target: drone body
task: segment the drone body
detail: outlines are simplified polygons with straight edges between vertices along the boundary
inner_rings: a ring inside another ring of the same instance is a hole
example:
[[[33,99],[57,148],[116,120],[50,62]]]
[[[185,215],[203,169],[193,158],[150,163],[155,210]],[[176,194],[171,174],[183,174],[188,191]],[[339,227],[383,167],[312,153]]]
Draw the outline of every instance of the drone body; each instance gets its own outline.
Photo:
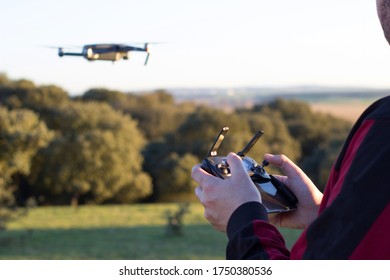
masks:
[[[129,57],[129,53],[133,51],[146,52],[147,54],[144,65],[146,65],[148,61],[150,53],[149,50],[149,44],[145,43],[143,47],[139,47],[121,44],[94,44],[84,45],[80,53],[74,52],[65,52],[62,47],[58,48],[58,54],[60,57],[67,56],[81,56],[90,61],[101,60],[110,61],[114,62],[122,59],[127,60]]]

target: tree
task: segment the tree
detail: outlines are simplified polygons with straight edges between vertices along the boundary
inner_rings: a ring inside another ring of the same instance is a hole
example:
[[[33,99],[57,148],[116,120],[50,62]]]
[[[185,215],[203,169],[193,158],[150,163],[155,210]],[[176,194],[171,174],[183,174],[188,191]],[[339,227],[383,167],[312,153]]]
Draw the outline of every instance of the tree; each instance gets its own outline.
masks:
[[[68,93],[61,88],[53,85],[41,86],[36,86],[33,82],[26,80],[21,80],[17,81],[10,81],[1,86],[0,84],[0,100],[3,105],[11,109],[26,108],[32,110],[37,113],[40,114],[41,118],[45,118],[46,111],[53,107],[69,102],[70,100]]]
[[[166,142],[170,144],[172,148],[172,150],[180,155],[187,153],[191,153],[199,158],[204,158],[207,154],[215,138],[223,127],[227,126],[231,129],[220,147],[219,154],[226,154],[231,151],[239,152],[253,136],[249,128],[248,123],[244,121],[235,113],[227,113],[221,110],[208,107],[202,106],[188,116],[181,126],[178,128],[177,132],[167,136]]]
[[[94,101],[105,102],[114,108],[123,112],[129,115],[138,122],[138,127],[149,141],[154,141],[159,139],[165,135],[166,133],[174,131],[181,123],[185,116],[189,112],[194,110],[194,105],[188,104],[184,104],[176,105],[173,96],[163,90],[158,90],[141,94],[127,94],[117,91],[105,89],[91,89],[85,93],[79,98],[75,98],[84,101]]]
[[[9,110],[0,106],[0,165],[1,175],[6,182],[10,179],[12,175],[16,173],[29,174],[31,167],[31,159],[39,148],[43,147],[49,142],[53,135],[53,133],[49,131],[44,123],[40,121],[38,115],[29,110],[24,109],[16,110]]]
[[[247,113],[249,112],[241,112],[239,114],[243,120],[247,121],[250,127],[252,134],[256,133],[256,131],[260,130],[264,131],[264,134],[253,148],[252,154],[257,155],[258,159],[262,158],[264,153],[282,154],[286,154],[293,160],[299,159],[301,154],[301,147],[299,142],[292,138],[285,122],[281,117],[279,113],[275,112],[271,114],[266,114],[255,112]]]
[[[198,108],[192,113],[186,115],[178,129],[166,134],[164,138],[150,142],[144,151],[145,160],[144,169],[152,176],[155,189],[153,199],[157,200],[168,194],[173,194],[186,193],[193,195],[193,190],[190,186],[194,187],[190,175],[192,166],[205,157],[212,144],[214,139],[222,128],[228,125],[231,129],[223,144],[219,152],[221,156],[229,151],[239,152],[252,137],[246,122],[241,120],[237,114],[229,114],[213,108],[203,106]],[[188,181],[184,183],[184,176]]]
[[[337,137],[345,137],[352,126],[349,122],[332,116],[320,113],[316,113],[312,111],[308,103],[302,101],[278,99],[268,104],[260,105],[253,108],[254,111],[272,115],[274,112],[278,112],[287,125],[289,131],[292,137],[301,144],[302,151],[301,156],[302,158],[311,156],[318,146],[332,138]]]
[[[26,96],[28,92],[33,91],[36,87],[34,83],[30,81],[26,80],[22,80],[14,81],[8,80],[6,76],[3,76],[2,80],[2,84],[0,86],[0,101],[2,105],[10,109],[16,109],[23,108],[23,104],[22,99]]]
[[[75,98],[76,100],[87,101],[96,101],[108,103],[110,105],[115,108],[119,108],[121,107],[123,103],[127,101],[127,95],[119,91],[116,91],[103,88],[94,88],[96,89],[91,89],[86,92],[79,98]]]
[[[5,73],[1,73],[0,71],[0,87],[8,86],[11,82],[7,75]]]
[[[341,139],[345,138],[351,128],[351,123],[342,119],[325,114],[313,112],[308,104],[302,101],[278,99],[269,103],[255,106],[251,111],[261,113],[270,116],[277,114],[281,116],[287,126],[289,133],[295,141],[299,142],[301,147],[300,156],[298,163],[315,183],[319,185],[323,183],[325,177],[327,178],[331,163],[336,159],[335,157],[343,142]]]
[[[137,96],[131,96],[132,102],[128,102],[122,106],[122,110],[138,121],[139,127],[144,133],[146,137],[149,141],[155,141],[163,138],[168,133],[174,132],[181,125],[188,115],[195,110],[195,106],[189,103],[183,104],[175,104],[172,96],[164,91],[160,90],[158,91]]]
[[[156,164],[156,168],[157,172],[156,177],[159,179],[155,180],[156,193],[158,200],[168,201],[172,202],[175,201],[190,201],[195,199],[194,191],[197,185],[190,175],[193,166],[199,162],[198,158],[188,153],[181,156],[175,153],[172,153],[161,162]]]
[[[23,109],[11,111],[3,107],[0,107],[0,197],[0,229],[5,228],[6,222],[10,219],[14,217],[14,211],[10,211],[15,207],[15,200],[13,194],[17,188],[14,178],[18,175],[26,176],[30,174],[32,158],[38,150],[47,144],[53,136],[53,133],[47,129],[46,125],[42,122],[36,114],[31,111]]]
[[[134,121],[121,113],[114,110],[107,104],[92,102],[87,103],[73,102],[60,107],[52,114],[52,122],[58,134],[48,147],[40,151],[35,159],[33,171],[30,179],[31,183],[53,199],[66,196],[74,205],[78,204],[79,199],[94,203],[111,202],[129,202],[138,200],[150,194],[151,190],[151,178],[142,171],[143,158],[140,152],[144,146],[145,142]]]
[[[302,164],[301,168],[305,170],[315,181],[318,188],[322,191],[324,190],[330,174],[329,173],[340,151],[345,140],[345,137],[338,137],[329,139],[326,143],[323,143],[317,147],[314,151],[312,155],[302,160]]]

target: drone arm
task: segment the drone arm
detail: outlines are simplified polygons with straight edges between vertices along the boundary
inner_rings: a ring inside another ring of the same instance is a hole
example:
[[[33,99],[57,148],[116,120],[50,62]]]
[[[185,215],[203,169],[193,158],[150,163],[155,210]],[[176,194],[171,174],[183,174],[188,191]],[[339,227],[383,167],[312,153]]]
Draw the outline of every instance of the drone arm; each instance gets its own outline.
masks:
[[[63,56],[83,56],[83,53],[79,53],[67,52],[63,52],[61,48],[60,48],[58,52],[58,56],[62,57]]]
[[[121,48],[121,50],[126,51],[144,51],[145,53],[146,49],[145,48],[137,47],[130,46],[126,46],[126,47]]]
[[[81,53],[75,53],[65,52],[67,53],[63,53],[62,56],[83,56],[83,54]]]

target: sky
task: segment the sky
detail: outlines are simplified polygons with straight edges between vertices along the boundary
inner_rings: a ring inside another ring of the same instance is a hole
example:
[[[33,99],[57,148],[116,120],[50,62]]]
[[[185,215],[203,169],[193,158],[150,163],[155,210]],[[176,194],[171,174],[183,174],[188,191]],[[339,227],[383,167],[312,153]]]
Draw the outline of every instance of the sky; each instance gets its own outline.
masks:
[[[71,94],[81,94],[89,89],[101,87],[128,92],[143,90],[202,87],[232,88],[237,87],[261,87],[320,86],[390,88],[390,48],[384,37],[377,15],[374,0],[329,0],[325,1],[305,0],[166,0],[162,1],[154,0],[135,1],[131,0],[71,0],[63,1],[41,0],[1,0],[0,33],[0,72],[4,73],[11,79],[28,79],[39,85],[53,84],[61,87]],[[159,42],[152,45],[148,65],[144,67],[145,52],[132,52],[129,60],[116,62],[100,61],[90,62],[81,57],[57,57],[57,49],[47,46],[62,47],[66,50],[81,51],[83,45],[97,43],[118,43],[131,44],[139,42]]]

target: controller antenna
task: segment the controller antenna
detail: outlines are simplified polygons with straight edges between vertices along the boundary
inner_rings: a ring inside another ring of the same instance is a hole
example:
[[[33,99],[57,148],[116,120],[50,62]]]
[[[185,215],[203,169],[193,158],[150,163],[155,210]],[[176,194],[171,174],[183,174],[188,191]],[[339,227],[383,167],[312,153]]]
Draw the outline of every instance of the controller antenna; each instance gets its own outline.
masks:
[[[238,152],[237,155],[241,157],[244,157],[250,150],[257,141],[264,133],[263,131],[258,131],[253,137],[247,144],[242,151]]]
[[[224,139],[225,136],[229,129],[229,127],[223,127],[217,137],[216,137],[212,146],[208,153],[207,157],[213,156],[217,156],[217,151],[220,145]]]

